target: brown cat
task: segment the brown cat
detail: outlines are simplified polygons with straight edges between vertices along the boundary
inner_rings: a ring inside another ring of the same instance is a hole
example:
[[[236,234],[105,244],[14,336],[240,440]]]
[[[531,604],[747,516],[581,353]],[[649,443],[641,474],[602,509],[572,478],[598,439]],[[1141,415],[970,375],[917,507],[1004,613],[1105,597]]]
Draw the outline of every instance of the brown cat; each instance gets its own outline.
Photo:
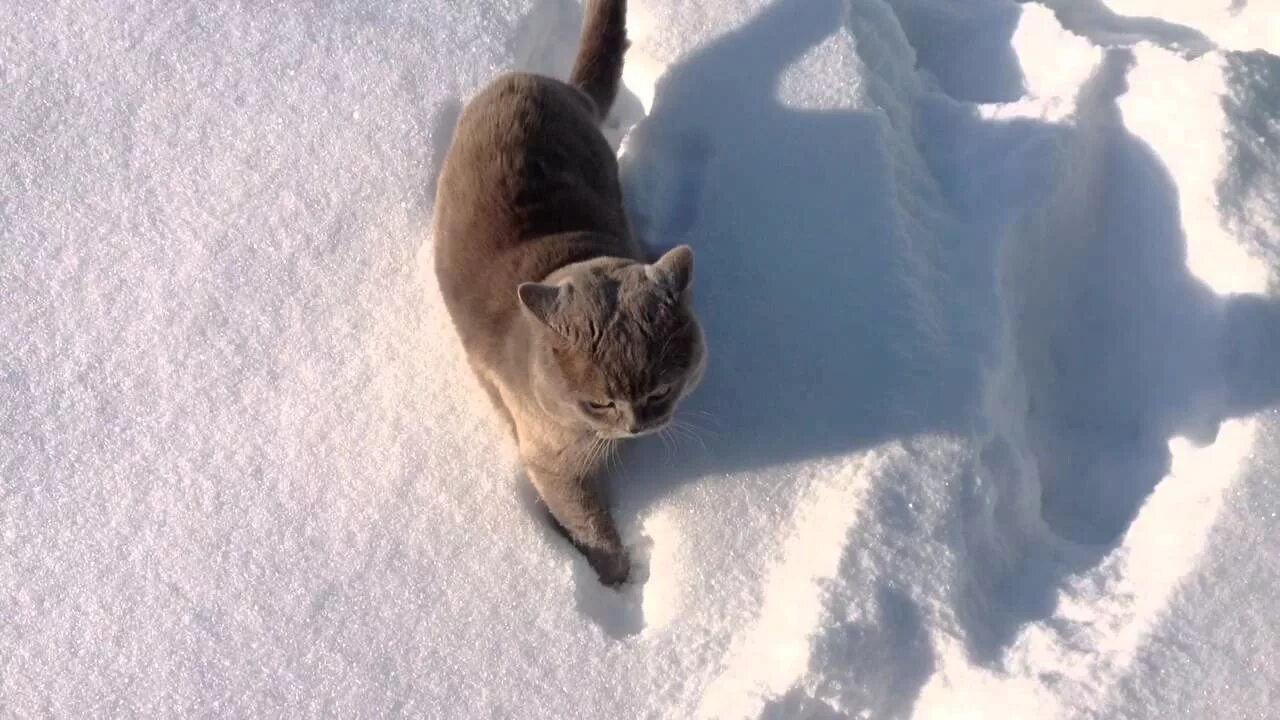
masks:
[[[688,300],[693,256],[689,247],[676,247],[651,264],[632,234],[623,208],[616,157],[598,127],[617,96],[626,46],[625,0],[589,0],[581,44],[569,83],[531,74],[507,74],[494,81],[464,108],[440,176],[435,218],[436,270],[444,300],[475,372],[513,431],[529,478],[561,528],[586,557],[605,585],[625,582],[631,566],[597,482],[601,462],[611,442],[660,430],[701,378],[706,360],[703,334]]]

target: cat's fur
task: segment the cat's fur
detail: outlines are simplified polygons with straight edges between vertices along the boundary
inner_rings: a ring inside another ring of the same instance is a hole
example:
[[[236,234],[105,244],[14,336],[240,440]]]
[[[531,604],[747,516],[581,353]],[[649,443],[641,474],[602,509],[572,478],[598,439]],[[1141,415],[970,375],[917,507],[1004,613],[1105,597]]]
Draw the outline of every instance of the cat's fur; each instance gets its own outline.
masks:
[[[578,56],[569,83],[531,74],[507,74],[494,81],[463,110],[440,177],[436,209],[436,270],[442,294],[476,375],[513,430],[529,478],[561,528],[588,559],[604,584],[619,584],[628,577],[630,563],[599,487],[600,463],[610,442],[660,429],[700,379],[705,365],[704,336],[691,308],[692,251],[680,246],[650,264],[631,231],[623,209],[616,157],[598,128],[617,95],[626,45],[625,0],[589,0]]]

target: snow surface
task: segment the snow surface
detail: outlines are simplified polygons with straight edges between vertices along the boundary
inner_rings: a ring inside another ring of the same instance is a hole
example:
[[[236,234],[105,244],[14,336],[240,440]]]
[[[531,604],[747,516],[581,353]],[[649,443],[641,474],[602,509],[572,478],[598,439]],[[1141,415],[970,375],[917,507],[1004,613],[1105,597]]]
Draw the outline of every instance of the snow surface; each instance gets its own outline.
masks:
[[[678,445],[643,442],[615,467],[616,515],[643,571],[622,593],[600,588],[584,562],[541,520],[510,449],[469,377],[433,283],[430,230],[432,182],[462,103],[503,68],[566,72],[583,12],[577,0],[148,3],[9,0],[0,7],[0,558],[0,717],[148,717],[1269,718],[1280,699],[1280,631],[1271,610],[1280,580],[1280,283],[1280,2],[1260,0],[631,0],[628,86],[611,121],[635,227],[656,249],[687,241],[698,251],[698,300],[713,356]]]

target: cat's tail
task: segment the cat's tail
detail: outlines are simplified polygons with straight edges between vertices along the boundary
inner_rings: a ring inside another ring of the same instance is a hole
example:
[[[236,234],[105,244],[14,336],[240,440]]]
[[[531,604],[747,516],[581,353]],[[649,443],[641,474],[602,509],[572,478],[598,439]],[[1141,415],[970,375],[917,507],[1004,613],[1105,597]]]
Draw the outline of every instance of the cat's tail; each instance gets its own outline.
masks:
[[[598,117],[601,121],[609,113],[619,90],[625,53],[629,45],[626,35],[625,19],[626,13],[626,0],[588,0],[579,49],[569,82],[588,95],[596,104]]]

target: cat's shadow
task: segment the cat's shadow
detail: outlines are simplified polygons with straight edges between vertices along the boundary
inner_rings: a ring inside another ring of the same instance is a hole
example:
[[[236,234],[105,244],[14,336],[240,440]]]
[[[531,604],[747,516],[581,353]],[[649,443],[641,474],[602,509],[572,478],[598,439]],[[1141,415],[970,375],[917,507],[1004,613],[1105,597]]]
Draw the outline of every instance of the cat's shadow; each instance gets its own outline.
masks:
[[[787,471],[753,472],[922,436],[983,437],[989,428],[984,396],[990,372],[1008,343],[1020,355],[1028,397],[1025,421],[1041,480],[1041,516],[1052,532],[1085,547],[1082,564],[1027,573],[1029,579],[983,578],[984,585],[1014,589],[999,614],[970,617],[973,651],[994,658],[1022,622],[1047,615],[1063,574],[1096,564],[1117,541],[1171,465],[1166,441],[1175,433],[1211,437],[1219,421],[1280,402],[1280,375],[1261,355],[1280,344],[1280,307],[1272,299],[1216,297],[1188,272],[1176,185],[1155,153],[1125,129],[1116,105],[1130,65],[1126,51],[1115,51],[1082,93],[1082,113],[1094,113],[1088,123],[990,122],[951,100],[895,108],[893,93],[877,97],[878,68],[893,66],[893,43],[861,25],[873,4],[838,0],[777,0],[743,26],[699,49],[669,69],[656,88],[652,110],[629,137],[623,171],[630,212],[642,237],[658,250],[685,242],[696,249],[695,298],[711,352],[706,378],[681,415],[700,435],[673,455],[657,438],[635,444],[615,486],[623,526],[688,483],[734,481],[762,493],[789,479]],[[778,96],[786,74],[807,52],[845,32],[854,37],[874,110],[805,110],[785,106]],[[1009,99],[1021,73],[1007,45],[1015,22],[992,24],[996,37],[953,45],[960,52],[982,43],[998,67],[969,69],[938,46],[919,62],[935,64],[944,89],[973,93],[959,99]],[[1096,182],[1064,187],[1064,164],[1074,152],[1095,159],[1081,173]],[[934,130],[967,146],[921,153]],[[1019,155],[1013,175],[986,169]],[[914,146],[901,146],[903,122],[914,123]],[[1008,243],[1031,248],[1011,262]]]
[[[688,242],[696,251],[694,295],[711,354],[702,388],[686,401],[682,417],[699,434],[699,442],[687,442],[674,462],[659,440],[647,441],[629,453],[628,471],[645,490],[621,490],[626,500],[645,504],[693,479],[837,454],[928,431],[963,431],[978,403],[979,342],[995,333],[995,317],[980,317],[995,295],[989,286],[967,337],[956,338],[932,288],[935,257],[910,242],[919,229],[905,226],[896,196],[898,183],[883,115],[846,109],[798,110],[779,102],[781,77],[807,51],[832,37],[845,21],[842,1],[776,2],[739,29],[698,50],[670,69],[657,86],[652,111],[632,132],[623,171],[629,206],[639,234],[657,250]],[[919,321],[922,316],[936,318],[935,327]]]

